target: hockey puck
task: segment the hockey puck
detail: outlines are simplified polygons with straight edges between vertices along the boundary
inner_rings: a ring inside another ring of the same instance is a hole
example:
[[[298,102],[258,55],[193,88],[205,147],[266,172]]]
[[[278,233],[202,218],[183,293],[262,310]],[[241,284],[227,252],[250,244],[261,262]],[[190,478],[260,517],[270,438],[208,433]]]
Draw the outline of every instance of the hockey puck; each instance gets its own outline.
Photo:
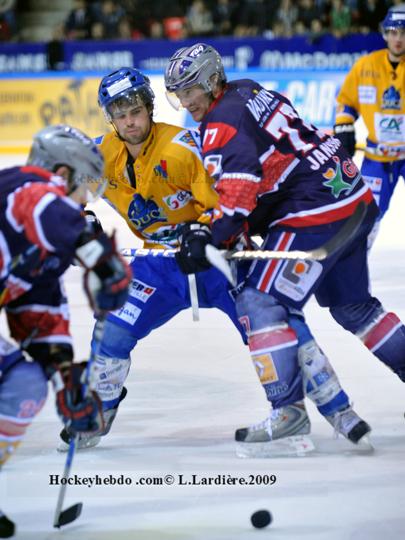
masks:
[[[256,528],[263,528],[269,525],[272,521],[272,515],[269,511],[265,510],[258,510],[251,515],[251,521],[252,525]]]

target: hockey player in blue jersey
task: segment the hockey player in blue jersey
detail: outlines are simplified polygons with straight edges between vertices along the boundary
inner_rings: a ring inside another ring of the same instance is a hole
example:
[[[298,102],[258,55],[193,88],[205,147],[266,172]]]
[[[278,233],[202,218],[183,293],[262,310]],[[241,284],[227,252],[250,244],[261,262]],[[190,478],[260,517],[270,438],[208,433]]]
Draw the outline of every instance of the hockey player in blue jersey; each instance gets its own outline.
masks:
[[[69,315],[61,277],[75,257],[85,269],[84,287],[93,308],[100,312],[119,308],[126,300],[129,282],[129,268],[116,251],[114,241],[104,233],[96,234],[87,225],[82,210],[87,201],[87,187],[103,189],[103,158],[93,141],[81,132],[68,126],[53,126],[41,130],[34,138],[27,166],[10,168],[0,171],[0,307],[4,309],[13,341],[0,336],[0,469],[22,441],[27,429],[40,410],[47,396],[47,380],[52,381],[55,390],[57,411],[63,423],[76,434],[98,431],[104,424],[100,400],[93,390],[83,396],[81,378],[87,363],[73,363],[72,340],[69,331]],[[12,536],[15,528],[13,522],[0,512],[0,539]]]
[[[217,206],[218,196],[212,188],[212,180],[204,169],[194,135],[182,128],[153,122],[153,93],[147,78],[134,68],[123,68],[103,78],[100,85],[99,102],[115,130],[101,139],[100,146],[106,161],[106,174],[111,183],[104,196],[126,221],[135,235],[143,239],[146,247],[177,247],[179,231],[194,238],[193,226],[197,223],[197,234],[208,234],[209,211]],[[187,280],[181,269],[188,265],[181,252],[175,257],[138,257],[132,263],[134,281],[128,302],[123,310],[110,314],[98,357],[99,375],[98,393],[102,398],[108,421],[107,429],[98,435],[106,435],[125,393],[124,384],[130,365],[130,354],[139,340],[167,321],[181,310],[191,306]],[[314,341],[301,312],[289,313],[289,327],[296,327],[296,333],[280,331],[280,336],[296,346],[298,335],[300,363],[308,378],[306,391],[321,412],[334,427],[338,419],[344,418],[345,422],[339,421],[339,432],[355,443],[371,428],[353,412],[348,399],[327,359]],[[241,333],[233,299],[234,294],[223,275],[208,265],[204,259],[198,269],[203,270],[196,275],[200,307],[219,308],[228,315]],[[287,439],[293,435],[308,434],[310,423],[303,403],[296,403],[285,411],[289,420],[273,430],[273,439]],[[255,366],[268,398],[271,398],[269,379],[275,375],[266,357],[255,357]],[[100,440],[99,436],[82,436],[78,445],[82,447],[94,446]],[[178,198],[179,191],[190,194],[177,205],[171,204]],[[268,456],[268,449],[262,447],[260,455],[256,445],[256,455]],[[165,181],[156,181],[156,173],[165,174]],[[132,200],[143,200],[138,211]],[[61,436],[67,443],[69,435],[65,429]],[[152,207],[154,219],[147,218],[153,214],[144,211]],[[60,449],[67,449],[67,445],[61,445]]]
[[[238,315],[245,323],[252,359],[265,359],[271,378],[265,388],[273,409],[269,417],[261,424],[236,431],[236,438],[246,443],[272,439],[274,431],[284,422],[288,411],[303,400],[302,373],[299,368],[299,352],[297,348],[297,330],[288,320],[289,311],[302,308],[313,292],[321,306],[328,307],[334,319],[346,329],[358,336],[369,350],[405,381],[405,327],[394,313],[387,312],[378,300],[370,295],[367,262],[367,237],[378,213],[372,194],[355,165],[339,141],[303,121],[287,98],[276,92],[268,91],[252,80],[240,80],[227,82],[221,57],[213,47],[201,43],[179,50],[170,58],[165,74],[165,82],[169,99],[174,106],[186,108],[200,125],[204,164],[216,181],[220,209],[213,218],[210,232],[195,227],[183,237],[181,251],[192,272],[192,259],[204,257],[206,243],[227,249],[257,233],[264,239],[261,249],[278,250],[307,250],[321,245],[335,234],[361,201],[368,207],[367,214],[358,232],[351,242],[325,261],[302,262],[273,260],[257,260],[245,269],[236,301]],[[334,419],[338,428],[349,419],[338,415]]]

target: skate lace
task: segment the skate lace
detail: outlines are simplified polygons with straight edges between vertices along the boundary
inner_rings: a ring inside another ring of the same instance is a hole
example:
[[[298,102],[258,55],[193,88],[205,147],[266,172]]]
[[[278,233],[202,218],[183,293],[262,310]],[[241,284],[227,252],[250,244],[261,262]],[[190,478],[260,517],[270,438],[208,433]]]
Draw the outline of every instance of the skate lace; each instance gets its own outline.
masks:
[[[280,415],[280,409],[276,409],[271,411],[269,416],[262,421],[255,424],[250,427],[251,430],[254,431],[266,430],[271,436],[272,432],[272,424]]]
[[[351,406],[343,411],[338,411],[333,417],[332,422],[334,429],[334,434],[337,439],[339,434],[347,435],[358,421],[359,419],[356,413],[353,411]]]

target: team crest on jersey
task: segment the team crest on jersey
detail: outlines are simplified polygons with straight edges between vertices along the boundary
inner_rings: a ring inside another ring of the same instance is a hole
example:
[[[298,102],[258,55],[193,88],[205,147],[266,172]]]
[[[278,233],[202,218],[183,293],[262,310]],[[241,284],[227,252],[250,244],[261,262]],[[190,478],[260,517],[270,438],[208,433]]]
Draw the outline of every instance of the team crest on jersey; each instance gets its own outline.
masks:
[[[159,222],[166,222],[167,219],[163,212],[151,198],[146,200],[139,194],[135,194],[128,208],[128,218],[137,230],[142,231],[154,223]]]
[[[334,198],[338,198],[342,192],[346,191],[348,192],[352,189],[352,185],[348,183],[343,180],[342,170],[340,160],[334,155],[333,160],[336,164],[336,169],[329,167],[326,172],[321,175],[328,180],[322,184],[330,189]]]
[[[401,110],[401,100],[400,93],[394,86],[390,86],[388,89],[383,92],[381,109],[392,109]]]
[[[183,142],[190,146],[194,147],[198,147],[198,145],[191,132],[190,131],[186,131],[179,139],[179,141]]]
[[[167,161],[165,160],[160,160],[160,164],[156,165],[153,170],[154,170],[154,174],[163,178],[166,179],[168,178],[167,165]]]
[[[201,160],[200,149],[200,140],[199,135],[196,131],[190,130],[182,130],[173,138],[173,142],[178,144],[186,148],[191,151]]]

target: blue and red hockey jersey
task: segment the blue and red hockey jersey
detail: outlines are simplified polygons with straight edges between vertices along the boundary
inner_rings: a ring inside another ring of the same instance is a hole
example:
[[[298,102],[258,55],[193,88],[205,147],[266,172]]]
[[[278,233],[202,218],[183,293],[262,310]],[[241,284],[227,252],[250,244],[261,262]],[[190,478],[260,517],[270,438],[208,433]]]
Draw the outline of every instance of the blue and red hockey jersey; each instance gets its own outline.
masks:
[[[363,181],[359,171],[338,140],[302,120],[287,98],[276,92],[267,90],[252,80],[239,80],[228,83],[222,94],[214,101],[200,126],[204,164],[207,170],[216,180],[215,187],[219,194],[220,210],[214,215],[213,226],[214,243],[218,244],[231,238],[239,231],[248,217],[251,233],[260,232],[269,226],[307,227],[336,222],[349,216],[360,201],[374,205],[371,191]]]

